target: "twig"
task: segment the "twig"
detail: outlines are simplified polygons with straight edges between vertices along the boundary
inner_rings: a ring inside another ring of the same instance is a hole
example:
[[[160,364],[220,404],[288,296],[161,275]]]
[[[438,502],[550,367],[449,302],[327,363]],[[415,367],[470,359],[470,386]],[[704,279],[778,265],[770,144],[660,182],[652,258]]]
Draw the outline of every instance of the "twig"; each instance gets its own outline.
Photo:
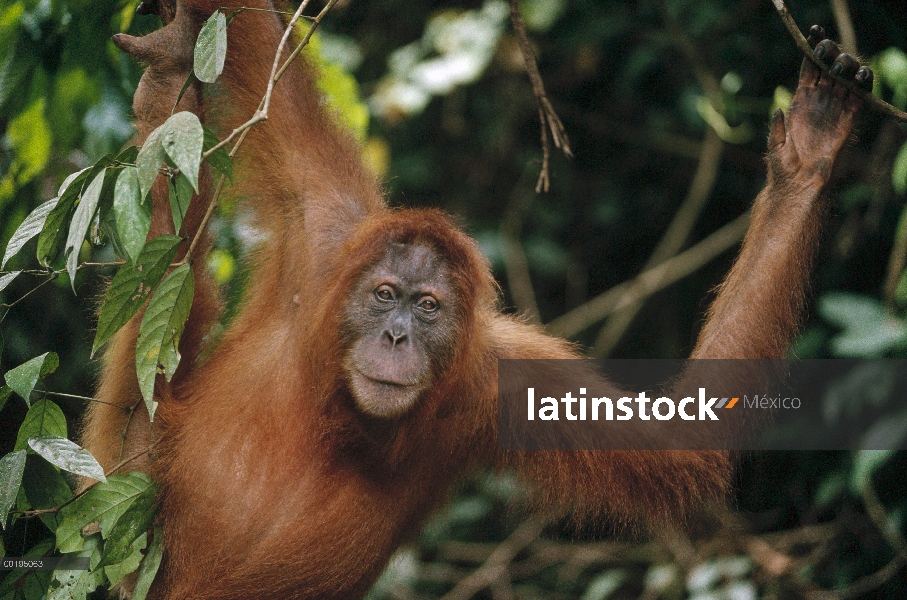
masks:
[[[545,515],[532,517],[524,522],[503,542],[492,553],[480,568],[465,578],[459,581],[455,587],[441,598],[441,600],[467,600],[481,590],[491,585],[508,566],[518,553],[535,540],[549,520]]]
[[[896,555],[891,561],[878,571],[859,579],[845,589],[837,592],[837,596],[843,600],[848,600],[852,598],[858,598],[880,587],[885,583],[892,579],[897,572],[904,566],[905,562],[901,555]]]
[[[302,13],[308,5],[310,0],[304,0],[290,19],[277,48],[266,90],[257,110],[249,120],[236,128],[224,139],[204,153],[202,158],[207,158],[212,154],[229,143],[233,139],[257,123],[266,120],[272,93],[277,80],[275,74],[280,63],[280,58],[286,46],[287,41]],[[234,147],[233,153],[241,142],[240,140]],[[318,23],[313,23],[311,30],[316,27]]]
[[[21,511],[11,511],[11,513],[26,518],[31,518],[37,516],[56,513],[83,496],[100,482],[96,481],[73,496],[73,497],[57,506],[45,509],[37,509]],[[131,462],[149,453],[153,448],[155,444],[151,444],[148,448],[122,461],[112,468],[105,472],[105,477],[109,477],[122,467]]]
[[[898,285],[904,272],[905,263],[907,263],[907,206],[905,206],[900,215],[896,229],[892,249],[890,253],[887,267],[884,288],[884,296],[887,303],[893,305]]]
[[[717,179],[724,143],[715,131],[710,126],[700,149],[698,165],[686,197],[663,236],[642,268],[646,270],[655,266],[679,252],[687,240],[706,202],[711,194]],[[620,340],[642,307],[642,302],[637,302],[612,315],[601,330],[594,346],[593,356],[599,357],[608,356]]]
[[[625,306],[644,298],[664,288],[694,272],[739,242],[745,234],[749,225],[749,213],[747,212],[710,235],[696,245],[666,261],[610,289],[589,301],[552,321],[547,325],[547,329],[553,334],[563,337],[573,336]]]
[[[44,391],[40,391],[36,390],[36,392],[44,395],[65,398],[87,401],[88,402],[93,402],[107,405],[119,408],[125,411],[133,410],[129,407],[112,402],[105,401],[97,398],[78,395],[58,392]]]
[[[874,488],[871,482],[867,481],[862,487],[861,492],[864,504],[867,510],[867,514],[888,543],[903,560],[907,563],[907,542],[898,529],[890,525],[886,516],[885,509],[878,498]]]
[[[293,12],[270,9],[265,9],[256,7],[238,6],[234,7],[228,6],[222,6],[218,9],[224,12],[236,12],[236,13],[248,11],[253,11],[290,16],[294,14]],[[301,19],[311,20],[311,17],[302,16]]]
[[[868,515],[876,527],[895,552],[895,556],[881,569],[869,575],[862,577],[843,590],[838,593],[842,600],[861,597],[890,581],[900,569],[907,565],[907,542],[898,529],[890,526],[884,508],[879,499],[871,482],[867,481],[862,487],[861,492],[864,504]]]
[[[311,25],[303,39],[290,54],[288,59],[281,64],[281,57],[286,47],[287,42],[303,12],[311,0],[304,0],[293,14],[286,28],[276,51],[266,91],[256,111],[249,120],[233,130],[228,136],[203,154],[205,159],[238,136],[240,136],[229,153],[230,158],[234,157],[252,127],[268,118],[268,112],[274,87],[288,67],[309,42],[314,32],[324,17],[338,0],[330,0],[319,13],[316,17],[310,19]],[[223,189],[226,177],[222,175],[213,194],[202,220],[181,263],[184,264],[190,261],[194,251],[201,239],[208,223],[217,205],[219,196]]]
[[[812,50],[796,24],[782,0],[771,0],[784,24],[794,41],[797,47],[803,55],[825,73],[833,77],[840,83],[872,106],[884,113],[902,122],[907,122],[907,113],[899,110],[893,106],[870,93],[859,88],[853,82],[836,77],[829,72],[829,68],[814,58]]]
[[[550,148],[548,134],[549,127],[554,145],[563,151],[566,156],[571,157],[572,153],[567,135],[564,127],[547,97],[534,54],[532,50],[518,4],[518,0],[510,0],[510,16],[517,38],[520,49],[539,109],[539,116],[541,127],[541,143],[543,155],[542,164],[536,188],[537,193],[549,191],[550,183],[549,169],[550,155]]]
[[[857,54],[857,42],[854,28],[850,13],[849,7],[846,0],[830,0],[832,11],[841,40],[841,44],[846,52],[853,54]]]
[[[129,427],[134,416],[135,416],[137,407],[144,403],[141,399],[126,409],[128,413],[126,421],[121,436],[120,448],[118,454],[118,458],[121,460],[124,452],[127,440]],[[153,437],[153,423],[152,426],[151,432]]]
[[[277,82],[292,62],[309,42],[315,30],[329,10],[336,4],[338,0],[330,0],[316,17],[311,19],[312,25],[300,43],[296,47],[275,75],[274,81]]]
[[[5,308],[9,309],[0,317],[0,322],[2,322],[11,309],[40,288],[57,278],[59,274],[58,272],[54,272],[49,274],[48,278],[38,284],[30,290],[15,300],[9,303],[0,303],[0,308]]]

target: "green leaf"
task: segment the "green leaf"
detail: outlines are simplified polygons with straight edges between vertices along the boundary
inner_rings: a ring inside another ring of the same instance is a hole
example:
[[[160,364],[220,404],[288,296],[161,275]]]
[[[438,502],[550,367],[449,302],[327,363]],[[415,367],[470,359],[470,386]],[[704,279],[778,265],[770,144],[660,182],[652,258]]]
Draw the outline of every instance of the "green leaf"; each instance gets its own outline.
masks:
[[[129,166],[133,166],[137,157],[139,149],[134,145],[124,148],[116,157],[115,160],[118,166],[122,168]]]
[[[119,236],[113,210],[106,210],[103,205],[100,210],[104,211],[104,216],[98,223],[101,233],[109,242],[113,251],[118,257],[122,258],[128,262],[132,260],[129,253],[125,248],[122,241]]]
[[[16,441],[15,450],[26,450],[28,446],[28,440],[35,437],[46,436],[68,437],[68,432],[66,420],[63,412],[53,401],[42,399],[32,405],[19,428]]]
[[[42,96],[36,99],[26,108],[11,118],[4,117],[4,155],[12,158],[11,162],[4,165],[4,172],[0,179],[0,202],[5,202],[21,187],[33,179],[44,170],[50,158],[53,136],[45,115],[46,98]],[[4,91],[0,91],[0,96],[6,95]]]
[[[49,213],[39,235],[36,254],[39,262],[42,266],[49,267],[58,254],[66,238],[67,230],[65,226],[70,223],[78,195],[68,194],[61,198]]]
[[[207,162],[216,170],[228,178],[232,180],[232,162],[227,151],[226,147],[221,147],[206,158]],[[204,139],[203,152],[206,152],[218,144],[220,141],[214,133],[206,127],[203,127]]]
[[[32,359],[13,369],[7,371],[4,377],[8,386],[30,404],[30,395],[39,379],[55,371],[59,364],[59,359],[56,353],[48,352]]]
[[[893,189],[899,194],[904,194],[907,189],[907,144],[904,144],[900,149],[894,161],[892,171],[892,181]]]
[[[815,493],[813,502],[816,507],[820,509],[826,509],[847,489],[847,479],[844,473],[838,472],[834,472],[829,475],[819,486]]]
[[[227,26],[225,16],[218,10],[206,20],[201,29],[194,49],[194,71],[197,78],[201,81],[207,83],[213,83],[223,70],[227,47]]]
[[[162,142],[161,136],[163,125],[152,131],[146,139],[136,158],[136,164],[138,171],[138,177],[142,202],[147,196],[156,178],[159,173],[160,167],[164,160],[165,154]]]
[[[26,451],[15,451],[4,456],[0,461],[0,525],[5,529],[8,515],[18,493],[25,467],[26,455]]]
[[[98,536],[92,536],[85,540],[84,546],[77,552],[73,553],[74,556],[90,557],[90,570],[53,571],[53,579],[57,584],[51,584],[46,600],[86,600],[88,595],[105,582],[103,570],[97,568],[100,540]]]
[[[60,472],[46,461],[34,455],[29,455],[26,461],[25,473],[22,486],[29,504],[34,509],[47,509],[59,506],[72,498],[73,494]],[[55,531],[58,523],[56,513],[47,513],[38,516],[51,531]]]
[[[91,453],[64,437],[52,436],[41,436],[28,439],[29,446],[52,464],[66,471],[101,481],[106,481],[103,469]]]
[[[198,193],[198,176],[204,139],[204,135],[201,123],[196,115],[187,111],[182,111],[171,116],[163,125],[161,129],[161,142],[166,153],[173,161],[175,165],[191,184],[193,189]]]
[[[117,232],[122,243],[128,255],[123,257],[133,262],[138,257],[146,241],[151,221],[151,203],[143,201],[138,175],[137,167],[128,166],[121,170],[117,178],[114,192],[113,209]]]
[[[81,189],[81,185],[88,176],[91,169],[91,167],[86,167],[67,176],[62,183],[57,193],[58,200],[68,192],[71,196],[74,192],[77,197]]]
[[[92,349],[92,355],[123,326],[140,308],[166,271],[176,253],[181,237],[166,235],[151,239],[145,246],[134,263],[128,263],[121,268],[114,277],[106,294],[98,320],[97,331]]]
[[[21,272],[22,271],[14,271],[1,275],[0,276],[0,291],[6,288],[12,281],[16,279]]]
[[[862,450],[854,453],[854,462],[851,473],[851,489],[854,493],[859,494],[870,480],[874,472],[886,463],[895,451],[891,449],[885,450]]]
[[[152,420],[156,404],[153,400],[155,378],[160,364],[168,382],[178,366],[179,360],[178,343],[191,307],[194,291],[194,281],[191,268],[187,263],[176,268],[161,282],[152,298],[141,323],[136,350],[136,366],[140,388]]]
[[[131,600],[145,600],[161,563],[163,552],[163,540],[162,527],[154,527],[153,538],[144,558],[139,566],[136,583]]]
[[[8,244],[1,264],[0,269],[4,268],[9,259],[16,255],[27,242],[41,232],[48,215],[58,202],[59,198],[54,198],[41,204],[26,217],[15,231]]]
[[[125,576],[135,571],[139,566],[143,557],[142,551],[147,545],[147,533],[142,533],[132,544],[128,551],[127,557],[119,563],[104,567],[104,572],[109,582],[110,586],[114,586],[120,582]]]
[[[860,450],[885,450],[902,448],[907,437],[907,409],[896,413],[885,415],[877,419],[861,437]]]
[[[171,113],[175,112],[181,100],[185,93],[196,79],[194,73],[189,73],[185,80],[183,85],[179,93],[172,109]]]
[[[72,552],[82,548],[84,540],[81,534],[83,527],[97,521],[103,537],[107,537],[116,522],[138,496],[154,485],[148,475],[138,472],[132,472],[127,474],[117,474],[108,478],[106,482],[95,484],[85,494],[62,509],[59,515],[59,525],[57,529],[57,548],[63,552]]]
[[[890,313],[877,299],[856,294],[842,292],[826,293],[819,299],[818,306],[819,313],[828,321],[844,329],[830,341],[832,353],[837,356],[854,357],[876,357],[891,349],[900,347],[907,339],[907,325],[900,319]]]
[[[56,206],[49,213],[38,238],[37,257],[40,264],[48,268],[59,253],[67,237],[67,233],[75,210],[75,205],[87,185],[103,170],[114,163],[114,158],[108,154],[97,161],[93,166],[72,174],[63,182],[58,193],[59,200]]]
[[[181,228],[192,197],[193,191],[191,185],[181,173],[178,177],[174,178],[168,179],[168,183],[169,197],[173,221],[174,221],[175,231],[179,232]]]
[[[73,291],[75,291],[75,276],[78,265],[81,246],[98,209],[105,177],[103,172],[96,175],[82,195],[73,215],[68,235],[64,249],[64,254],[67,260],[67,267]]]
[[[155,514],[156,487],[150,486],[137,497],[116,522],[107,535],[101,560],[98,566],[103,567],[120,563],[128,558],[133,544],[152,525]]]

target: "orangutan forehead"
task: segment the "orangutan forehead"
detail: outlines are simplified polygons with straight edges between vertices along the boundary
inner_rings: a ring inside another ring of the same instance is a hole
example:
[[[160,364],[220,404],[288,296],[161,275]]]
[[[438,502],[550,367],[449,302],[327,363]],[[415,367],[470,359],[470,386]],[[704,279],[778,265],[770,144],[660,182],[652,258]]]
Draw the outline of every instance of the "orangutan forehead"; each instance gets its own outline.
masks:
[[[417,287],[423,285],[428,285],[449,288],[450,282],[448,264],[442,255],[436,250],[427,244],[419,242],[413,243],[390,243],[381,258],[375,265],[371,271],[371,275],[376,278],[398,281],[402,284]]]

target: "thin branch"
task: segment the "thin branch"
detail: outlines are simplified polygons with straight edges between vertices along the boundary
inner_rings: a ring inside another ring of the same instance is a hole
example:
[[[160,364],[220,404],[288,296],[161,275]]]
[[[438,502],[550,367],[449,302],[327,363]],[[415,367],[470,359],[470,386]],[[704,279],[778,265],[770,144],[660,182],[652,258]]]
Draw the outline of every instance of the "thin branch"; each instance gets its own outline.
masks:
[[[297,46],[275,75],[275,82],[278,81],[283,74],[292,62],[309,42],[315,30],[329,10],[336,4],[338,0],[330,0],[316,17],[311,19],[312,25],[302,40]]]
[[[259,122],[266,120],[271,97],[276,80],[275,74],[280,63],[280,57],[286,46],[287,41],[302,13],[308,5],[310,0],[304,0],[290,19],[277,48],[266,90],[257,110],[249,120],[236,128],[224,139],[204,153],[202,158],[207,158],[216,151],[225,146],[236,137]],[[241,143],[241,140],[233,147],[233,153]],[[311,30],[316,27],[318,23],[313,23]]]
[[[254,114],[249,120],[237,127],[225,138],[202,154],[202,158],[206,159],[215,152],[230,143],[235,137],[256,124],[266,119],[262,112],[262,103]]]
[[[744,237],[749,225],[749,213],[747,212],[710,235],[696,245],[651,269],[610,289],[589,301],[552,321],[546,327],[552,334],[562,337],[570,337],[577,334],[620,309],[644,298],[668,286],[694,272],[738,243]]]
[[[879,570],[871,574],[861,578],[843,590],[836,592],[838,598],[842,600],[849,600],[853,598],[859,598],[880,587],[892,579],[901,568],[905,565],[905,561],[901,555],[896,555],[891,561]]]
[[[468,576],[459,581],[456,586],[441,598],[441,600],[467,600],[483,589],[492,585],[520,551],[536,540],[549,520],[547,516],[535,516],[525,521],[503,542],[492,553],[480,568]]]
[[[526,30],[518,4],[518,0],[510,0],[510,16],[527,71],[539,108],[539,115],[541,126],[541,143],[543,154],[542,166],[536,187],[536,192],[548,191],[550,186],[549,166],[550,156],[550,148],[548,134],[548,128],[555,146],[563,151],[566,156],[571,157],[572,153],[567,135],[563,124],[551,104],[546,94],[543,81],[540,75],[537,64]]]
[[[274,87],[289,66],[307,44],[321,21],[337,0],[330,0],[315,18],[310,18],[311,26],[303,39],[290,54],[288,59],[281,64],[281,57],[298,20],[302,17],[302,13],[308,5],[311,0],[304,0],[293,14],[289,21],[276,51],[266,91],[260,103],[258,108],[249,120],[233,130],[228,136],[203,154],[203,159],[208,157],[238,136],[238,139],[229,153],[229,157],[233,158],[244,141],[251,127],[268,118],[268,112]],[[224,186],[226,177],[222,175],[207,208],[204,216],[193,238],[181,264],[189,262],[196,248],[217,205],[219,196]]]
[[[700,149],[699,161],[687,195],[664,234],[641,270],[647,270],[677,254],[685,244],[701,212],[712,193],[718,174],[724,143],[715,131],[710,126]],[[601,330],[596,341],[592,355],[598,357],[608,356],[625,333],[644,304],[637,302],[612,315]]]
[[[884,287],[883,288],[886,302],[893,305],[898,285],[904,272],[905,264],[907,264],[907,206],[905,206],[900,215],[896,229],[893,245],[889,257]]]
[[[248,11],[254,11],[274,14],[278,14],[286,16],[291,16],[295,13],[288,11],[283,11],[271,9],[266,9],[255,7],[239,6],[235,7],[229,6],[222,6],[218,9],[224,12],[237,13]],[[311,21],[312,17],[302,16],[300,18]]]
[[[15,300],[9,303],[0,303],[0,308],[5,308],[9,309],[0,317],[0,322],[2,322],[11,309],[21,302],[26,298],[48,283],[56,279],[60,273],[56,272],[52,272],[45,280],[39,283],[33,288]]]
[[[131,411],[130,407],[125,406],[115,403],[102,400],[97,398],[65,393],[48,391],[40,391],[36,390],[36,392],[44,395],[65,398],[74,399],[103,404],[119,408],[125,411]]]
[[[122,459],[126,444],[128,435],[129,427],[134,416],[135,416],[137,407],[144,402],[141,399],[134,404],[126,409],[128,412],[127,419],[122,431],[120,447],[117,458]],[[152,435],[153,437],[153,424],[150,423]]]
[[[78,265],[78,268],[97,267],[101,268],[106,267],[118,267],[123,265],[127,262],[123,260],[117,260],[119,261],[101,262],[84,262]]]
[[[794,41],[797,47],[803,55],[825,73],[832,77],[866,102],[883,113],[901,122],[907,122],[907,113],[899,110],[874,95],[859,88],[853,82],[836,77],[830,74],[828,67],[814,58],[812,50],[796,24],[782,0],[771,0],[784,24]]]
[[[841,44],[844,50],[851,54],[857,54],[857,42],[854,28],[850,13],[849,7],[846,0],[830,0],[831,8],[841,40]]]
[[[86,494],[91,489],[100,482],[96,481],[84,489],[77,493],[70,499],[55,507],[44,509],[37,509],[21,511],[11,511],[11,514],[15,514],[24,518],[30,518],[46,514],[54,514]],[[112,468],[105,472],[105,478],[113,475],[117,470],[135,460],[149,453],[153,448],[155,444],[151,444],[148,448],[122,461]]]
[[[869,517],[888,543],[903,560],[907,563],[907,542],[896,527],[892,527],[888,520],[884,507],[880,501],[871,482],[867,481],[862,487],[861,492],[864,504],[867,510]]]

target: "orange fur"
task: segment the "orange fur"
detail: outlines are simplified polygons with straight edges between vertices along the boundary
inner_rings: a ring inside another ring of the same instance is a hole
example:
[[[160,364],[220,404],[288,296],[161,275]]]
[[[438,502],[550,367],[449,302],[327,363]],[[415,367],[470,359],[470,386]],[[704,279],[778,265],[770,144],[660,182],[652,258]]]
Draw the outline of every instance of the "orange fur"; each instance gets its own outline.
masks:
[[[165,560],[151,596],[155,598],[353,598],[366,592],[391,555],[464,471],[488,463],[513,467],[536,481],[547,504],[569,506],[585,514],[608,512],[651,520],[681,516],[693,507],[725,496],[730,470],[728,454],[720,451],[500,452],[496,448],[498,358],[578,358],[576,347],[498,310],[496,285],[475,243],[436,210],[390,210],[375,179],[362,164],[356,144],[324,111],[309,66],[297,60],[277,86],[267,122],[253,128],[238,157],[233,194],[264,235],[251,259],[254,273],[239,314],[215,348],[204,349],[205,335],[221,310],[212,283],[198,266],[195,304],[181,345],[182,363],[171,383],[158,379],[155,457],[141,463],[162,485],[159,514],[165,537]],[[338,306],[357,280],[391,242],[418,241],[433,248],[448,261],[460,305],[458,347],[446,373],[409,413],[389,423],[356,412],[343,378]],[[748,358],[782,357],[797,322],[819,224],[820,193],[826,183],[808,157],[791,142],[790,132],[803,127],[815,86],[802,86],[790,131],[775,123],[769,185],[757,199],[752,230],[711,311],[693,357]],[[181,103],[223,136],[251,115],[264,92],[274,51],[284,26],[273,13],[245,11],[231,23],[226,69],[215,86],[194,86]],[[165,119],[189,68],[185,57],[202,21],[220,5],[210,0],[177,4],[174,20],[146,38],[119,38],[118,45],[150,64],[134,100],[140,140]],[[125,453],[119,450],[126,418],[118,408],[97,404],[88,413],[82,440],[108,469],[149,440],[148,416],[140,410],[129,426]],[[140,401],[133,368],[136,320],[120,332],[106,353],[98,397],[124,406]],[[168,232],[167,190],[159,181],[153,191],[155,214],[152,236]],[[188,235],[195,234],[210,197],[212,178],[208,175],[186,221]],[[830,128],[808,128],[797,135],[825,139],[846,137],[851,121],[836,119]],[[839,145],[822,158],[832,161]]]

